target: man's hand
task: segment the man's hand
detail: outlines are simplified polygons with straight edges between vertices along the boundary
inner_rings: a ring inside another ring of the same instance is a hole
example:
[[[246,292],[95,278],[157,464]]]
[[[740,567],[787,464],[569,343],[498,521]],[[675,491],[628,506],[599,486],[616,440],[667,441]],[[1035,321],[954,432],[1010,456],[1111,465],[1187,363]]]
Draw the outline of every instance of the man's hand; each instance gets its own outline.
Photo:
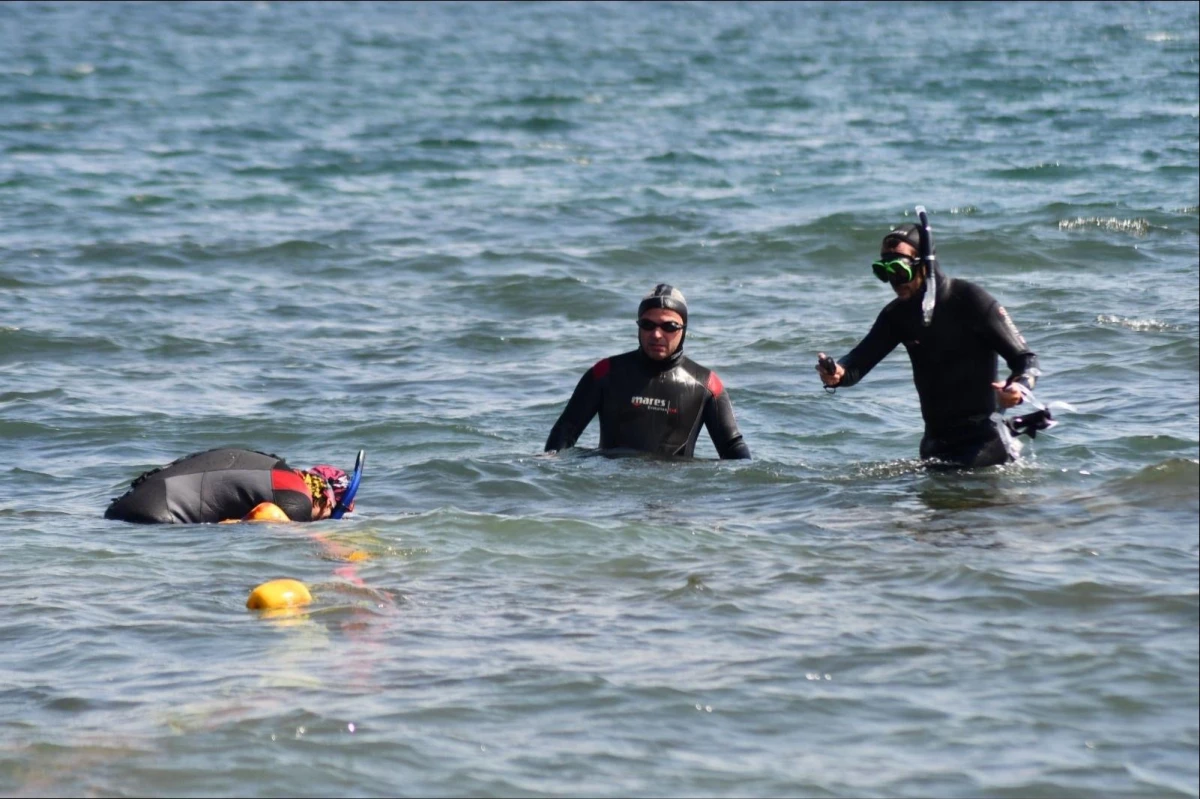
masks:
[[[818,353],[818,362],[815,367],[823,383],[827,387],[835,387],[839,385],[845,373],[845,369],[839,364],[823,352]],[[832,371],[828,370],[832,364]]]
[[[1008,409],[1019,405],[1022,401],[1022,395],[1017,385],[998,382],[993,382],[992,387],[997,391],[997,401],[1001,408]]]

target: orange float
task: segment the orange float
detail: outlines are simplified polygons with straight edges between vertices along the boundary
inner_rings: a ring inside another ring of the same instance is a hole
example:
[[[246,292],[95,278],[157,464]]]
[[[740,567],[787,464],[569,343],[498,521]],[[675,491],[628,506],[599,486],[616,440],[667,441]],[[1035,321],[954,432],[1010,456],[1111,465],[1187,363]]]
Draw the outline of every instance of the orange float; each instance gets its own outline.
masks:
[[[241,521],[254,522],[262,521],[265,522],[287,522],[291,521],[285,512],[279,506],[274,503],[268,502],[262,502],[257,505],[246,514]]]

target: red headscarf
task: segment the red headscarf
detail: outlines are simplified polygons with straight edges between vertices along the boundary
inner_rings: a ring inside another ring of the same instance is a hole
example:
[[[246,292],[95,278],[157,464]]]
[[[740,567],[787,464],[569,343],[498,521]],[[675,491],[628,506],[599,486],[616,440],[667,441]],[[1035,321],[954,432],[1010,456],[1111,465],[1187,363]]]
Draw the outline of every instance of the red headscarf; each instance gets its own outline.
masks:
[[[326,489],[326,495],[330,500],[330,504],[334,506],[341,501],[349,485],[349,480],[345,471],[329,465],[316,465],[307,470],[307,473],[317,476],[324,482]]]

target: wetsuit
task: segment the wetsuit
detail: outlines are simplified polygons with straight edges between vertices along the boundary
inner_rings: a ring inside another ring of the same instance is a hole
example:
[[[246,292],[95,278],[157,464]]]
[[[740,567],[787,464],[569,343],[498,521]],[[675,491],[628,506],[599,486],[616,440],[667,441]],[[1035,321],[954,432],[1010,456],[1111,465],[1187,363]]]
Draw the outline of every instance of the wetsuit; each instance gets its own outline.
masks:
[[[239,519],[261,502],[274,502],[294,521],[311,521],[312,509],[311,494],[302,476],[275,455],[238,449],[217,449],[186,456],[164,467],[147,472],[137,478],[126,493],[112,502],[105,512],[105,518],[140,523],[213,523],[229,519]]]
[[[997,354],[1004,358],[1012,373],[1011,379],[1033,389],[1038,362],[1002,306],[984,289],[966,280],[946,278],[940,271],[935,272],[937,288],[935,311],[929,328],[922,325],[921,302],[923,292],[907,300],[895,299],[883,309],[866,337],[839,363],[846,369],[839,386],[853,386],[901,342],[908,351],[926,430],[919,449],[922,458],[948,462],[957,466],[976,467],[994,465],[1013,459],[1011,437],[997,415],[996,393],[991,383],[997,379]]]
[[[564,411],[552,429],[545,446],[547,452],[572,447],[596,413],[600,414],[600,449],[632,449],[670,456],[693,456],[701,424],[706,427],[720,457],[726,459],[750,458],[750,452],[737,427],[731,403],[717,374],[677,352],[664,361],[654,361],[639,349],[599,361],[581,378]]]

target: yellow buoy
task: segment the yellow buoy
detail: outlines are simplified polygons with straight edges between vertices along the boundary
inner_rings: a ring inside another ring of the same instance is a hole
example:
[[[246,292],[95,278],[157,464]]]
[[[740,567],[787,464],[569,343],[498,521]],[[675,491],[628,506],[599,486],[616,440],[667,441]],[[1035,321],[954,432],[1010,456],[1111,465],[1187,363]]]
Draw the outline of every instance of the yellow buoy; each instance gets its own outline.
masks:
[[[298,580],[284,578],[266,582],[253,589],[247,601],[246,607],[253,610],[272,610],[284,608],[291,608],[310,604],[312,600],[311,594],[306,586]]]
[[[262,502],[257,505],[246,514],[241,521],[254,521],[287,522],[291,521],[284,511],[276,504],[269,502]]]

